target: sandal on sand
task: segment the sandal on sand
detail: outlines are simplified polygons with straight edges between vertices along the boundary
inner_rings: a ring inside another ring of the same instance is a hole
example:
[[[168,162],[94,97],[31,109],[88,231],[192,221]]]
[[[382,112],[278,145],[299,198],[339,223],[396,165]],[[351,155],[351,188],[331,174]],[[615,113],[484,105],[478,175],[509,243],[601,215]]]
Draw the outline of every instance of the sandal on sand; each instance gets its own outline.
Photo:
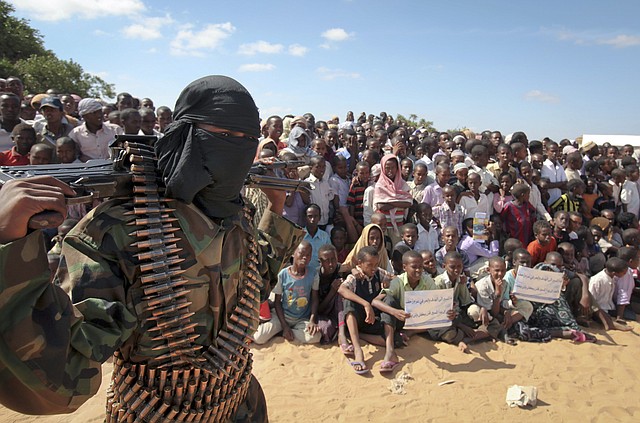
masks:
[[[389,373],[394,371],[401,364],[400,362],[392,361],[385,361],[381,362],[380,367],[379,369],[380,373]]]
[[[597,339],[593,336],[577,330],[573,330],[572,333],[572,340],[576,343],[581,343],[585,342],[596,343]]]
[[[340,344],[340,348],[342,353],[346,356],[353,356],[354,354],[354,348],[352,344],[344,343],[346,344]]]
[[[361,375],[365,374],[369,372],[369,370],[366,366],[366,365],[367,364],[362,361],[350,361],[349,363],[350,365],[353,369],[356,374]],[[360,370],[356,369],[356,366],[360,366]]]

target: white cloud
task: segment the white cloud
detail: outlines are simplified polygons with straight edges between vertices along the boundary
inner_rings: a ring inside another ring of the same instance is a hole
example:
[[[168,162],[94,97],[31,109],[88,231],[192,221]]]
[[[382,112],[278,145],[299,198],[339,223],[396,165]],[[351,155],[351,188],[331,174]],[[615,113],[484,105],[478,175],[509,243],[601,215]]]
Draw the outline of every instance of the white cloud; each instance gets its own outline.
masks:
[[[171,50],[171,54],[181,56],[188,55],[200,57],[204,56],[204,51],[209,50],[213,50],[219,47],[225,39],[229,37],[237,29],[229,22],[221,24],[210,24],[200,31],[193,31],[191,25],[186,26],[178,32],[175,39],[170,44]]]
[[[636,46],[640,46],[640,36],[627,35],[623,34],[622,35],[618,35],[612,38],[602,39],[598,40],[598,44],[609,45],[618,48],[623,48]]]
[[[543,92],[539,90],[532,90],[524,94],[526,100],[543,102],[544,103],[557,103],[561,100],[556,95],[549,93]]]
[[[46,21],[56,21],[74,18],[88,19],[101,18],[115,16],[130,16],[138,14],[146,10],[146,8],[142,0],[121,0],[114,2],[99,0],[12,0],[11,2],[16,9],[24,12],[34,19]]]
[[[168,15],[164,17],[153,17],[140,19],[138,22],[123,28],[122,33],[127,38],[146,40],[150,40],[157,39],[162,37],[162,30],[173,23],[175,21]]]
[[[272,44],[268,42],[261,40],[253,43],[243,44],[239,46],[238,53],[244,55],[254,55],[259,53],[264,54],[277,54],[282,52],[285,47],[281,44]]]
[[[293,44],[288,46],[288,53],[293,56],[296,56],[301,57],[305,56],[308,51],[308,48],[298,44]]]
[[[607,45],[616,48],[624,48],[640,46],[640,35],[618,34],[607,34],[597,33],[593,31],[575,31],[564,29],[556,29],[542,28],[541,31],[544,34],[549,34],[561,41],[567,41],[579,45]]]
[[[354,72],[348,72],[341,69],[331,69],[324,67],[319,67],[316,71],[320,76],[321,79],[326,80],[333,80],[337,78],[359,79],[362,76],[358,73]]]
[[[340,28],[332,28],[325,31],[321,34],[322,37],[331,42],[339,42],[347,40],[353,37],[354,33],[347,33],[344,29]]]
[[[108,37],[106,36],[111,36],[111,34],[105,31],[98,29],[97,29],[93,31],[93,34],[97,36],[103,36]]]
[[[252,64],[247,64],[241,65],[238,69],[239,72],[260,72],[271,71],[275,69],[275,65],[271,64],[266,64],[254,63]]]

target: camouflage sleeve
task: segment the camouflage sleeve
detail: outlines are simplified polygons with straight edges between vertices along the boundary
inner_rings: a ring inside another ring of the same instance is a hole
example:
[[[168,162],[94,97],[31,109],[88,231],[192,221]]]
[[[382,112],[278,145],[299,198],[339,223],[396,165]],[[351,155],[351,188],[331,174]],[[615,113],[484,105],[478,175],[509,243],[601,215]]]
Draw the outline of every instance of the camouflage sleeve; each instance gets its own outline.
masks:
[[[304,236],[304,230],[285,218],[268,210],[265,210],[258,231],[259,236],[258,241],[261,248],[262,256],[262,272],[265,285],[261,292],[261,301],[266,300],[277,281],[278,273],[289,264],[289,260],[293,253]]]
[[[0,402],[7,407],[22,413],[33,414],[55,414],[73,411],[97,391],[101,380],[100,369],[101,363],[91,358],[84,341],[81,350],[77,341],[83,338],[83,316],[74,308],[65,292],[48,281],[50,276],[47,257],[41,232],[37,231],[22,239],[0,246],[0,262],[2,270],[0,280],[0,328],[2,335],[0,342]]]

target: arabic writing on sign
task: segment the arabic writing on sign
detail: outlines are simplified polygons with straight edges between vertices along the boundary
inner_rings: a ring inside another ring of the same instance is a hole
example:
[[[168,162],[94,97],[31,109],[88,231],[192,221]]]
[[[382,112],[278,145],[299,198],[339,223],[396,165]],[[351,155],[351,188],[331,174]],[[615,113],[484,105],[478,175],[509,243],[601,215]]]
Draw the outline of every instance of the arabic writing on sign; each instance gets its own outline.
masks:
[[[405,322],[404,329],[427,329],[449,327],[451,323],[446,314],[453,308],[453,296],[454,288],[448,289],[420,291],[408,291],[404,293],[405,303],[405,312],[412,314]]]
[[[563,273],[546,271],[528,268],[520,266],[517,273],[514,286],[513,293],[520,299],[549,304],[554,302],[559,298],[563,281]]]

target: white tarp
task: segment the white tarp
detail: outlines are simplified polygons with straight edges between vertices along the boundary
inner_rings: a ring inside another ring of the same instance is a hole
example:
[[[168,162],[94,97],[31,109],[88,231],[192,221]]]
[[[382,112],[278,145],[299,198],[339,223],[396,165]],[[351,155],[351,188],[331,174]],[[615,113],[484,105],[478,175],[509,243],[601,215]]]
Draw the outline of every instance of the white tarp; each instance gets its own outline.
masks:
[[[615,146],[621,147],[627,144],[633,145],[636,148],[640,148],[640,135],[606,135],[584,134],[582,141],[582,145],[589,141],[594,141],[597,145],[601,145],[607,142]]]

